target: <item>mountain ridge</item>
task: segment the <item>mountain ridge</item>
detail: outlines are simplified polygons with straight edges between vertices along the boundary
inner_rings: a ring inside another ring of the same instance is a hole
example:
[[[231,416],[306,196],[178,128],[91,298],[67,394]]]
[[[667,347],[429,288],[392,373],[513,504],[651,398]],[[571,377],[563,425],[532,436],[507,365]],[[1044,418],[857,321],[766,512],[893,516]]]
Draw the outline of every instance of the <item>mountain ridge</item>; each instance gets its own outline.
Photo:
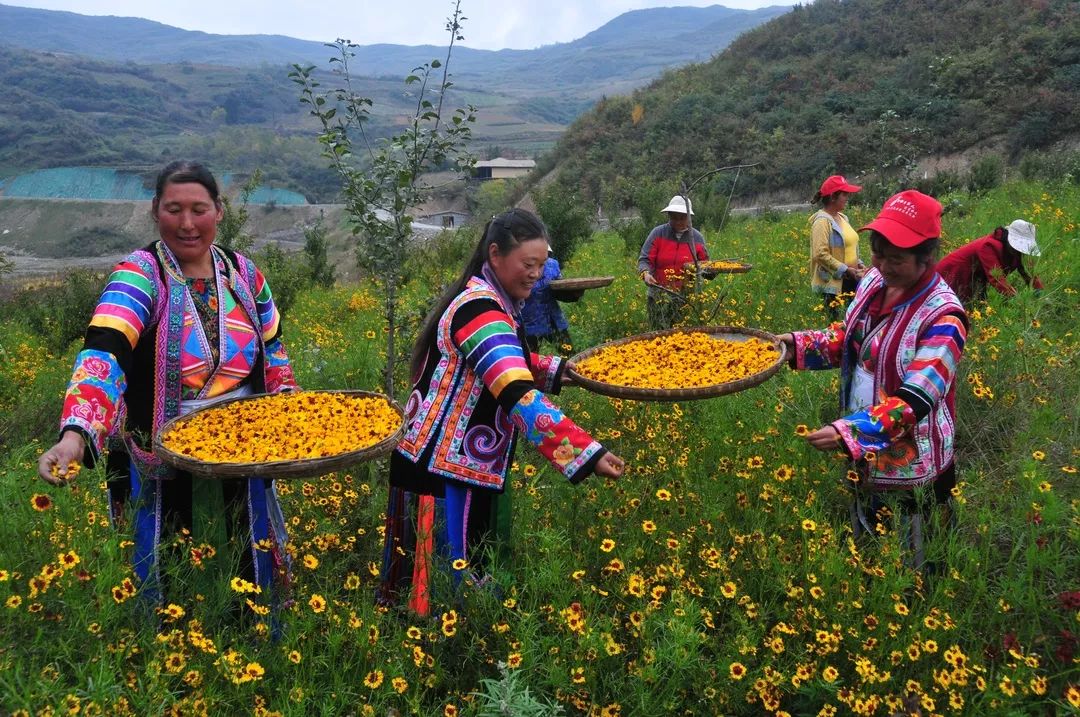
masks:
[[[102,60],[159,64],[185,62],[242,67],[298,63],[325,64],[331,51],[323,43],[280,35],[228,35],[181,29],[147,19],[115,16],[91,16],[65,11],[45,10],[0,4],[0,43],[35,51],[66,52]],[[582,67],[582,51],[600,52],[618,50],[617,58],[635,58],[653,68],[662,68],[702,59],[729,42],[742,30],[788,11],[791,6],[775,5],[755,10],[744,10],[717,5],[706,7],[651,8],[626,12],[575,40],[528,49],[481,50],[460,44],[454,48],[454,74],[461,79],[491,78],[492,74],[521,72],[524,67],[553,66],[562,70],[573,64],[577,76],[590,77],[588,67]],[[444,46],[379,43],[357,46],[354,64],[364,76],[400,75],[445,53]],[[671,47],[663,62],[639,54],[643,44],[656,32],[686,33],[709,24],[716,34],[701,45],[707,49]],[[573,76],[566,78],[571,86],[583,84]],[[722,22],[731,22],[731,29],[720,26]],[[637,55],[625,53],[626,49],[637,50]]]

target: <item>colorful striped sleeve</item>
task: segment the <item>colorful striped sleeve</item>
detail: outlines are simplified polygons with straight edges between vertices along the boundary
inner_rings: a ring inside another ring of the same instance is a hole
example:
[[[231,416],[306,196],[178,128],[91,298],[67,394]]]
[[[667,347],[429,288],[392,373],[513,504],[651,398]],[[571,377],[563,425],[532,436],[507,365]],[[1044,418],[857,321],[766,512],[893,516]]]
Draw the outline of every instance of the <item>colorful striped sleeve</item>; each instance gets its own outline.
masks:
[[[538,369],[536,377],[527,363],[520,340],[513,327],[513,320],[491,299],[477,299],[463,303],[456,311],[451,324],[451,335],[454,343],[462,352],[468,365],[511,418],[516,426],[547,460],[574,483],[586,477],[606,450],[587,433],[572,421],[533,384],[537,381],[549,381],[548,376],[557,374],[558,366]]]
[[[274,301],[270,287],[263,274],[251,264],[254,275],[254,296],[265,345],[265,359],[266,391],[271,393],[299,389],[281,336],[282,330],[281,317]]]
[[[516,382],[527,382],[528,387],[532,388],[533,374],[526,362],[519,338],[512,326],[511,319],[491,301],[472,301],[462,306],[455,317],[455,323],[462,319],[462,325],[452,327],[454,343],[460,348],[469,365],[497,400],[504,404],[500,397],[504,390]],[[473,307],[469,304],[488,304],[491,308]],[[514,393],[524,392],[519,385]],[[480,308],[479,312],[468,310]]]
[[[944,400],[953,382],[966,339],[966,328],[961,316],[947,315],[939,319],[922,335],[915,356],[909,364],[902,384],[893,396],[882,396],[876,404],[834,422],[852,458],[858,460],[868,452],[879,452],[888,448],[927,415],[935,405]]]
[[[155,294],[153,281],[140,266],[130,261],[126,261],[119,264],[114,270],[91,318],[90,327],[118,331],[126,338],[130,348],[134,348],[143,330],[149,322]]]
[[[278,336],[281,328],[280,323],[280,314],[274,302],[269,285],[261,271],[255,268],[255,294],[256,308],[262,328],[264,341],[268,343]]]

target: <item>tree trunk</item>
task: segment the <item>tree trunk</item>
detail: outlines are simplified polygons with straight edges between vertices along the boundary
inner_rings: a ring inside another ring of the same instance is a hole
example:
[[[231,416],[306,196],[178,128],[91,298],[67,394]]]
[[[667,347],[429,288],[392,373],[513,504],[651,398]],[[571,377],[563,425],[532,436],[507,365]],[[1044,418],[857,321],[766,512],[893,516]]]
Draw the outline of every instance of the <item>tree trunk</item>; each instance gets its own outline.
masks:
[[[384,376],[384,389],[386,394],[390,399],[394,399],[394,379],[396,359],[395,337],[396,333],[396,283],[394,277],[387,277],[385,304],[385,316],[388,328],[387,341],[387,352]]]

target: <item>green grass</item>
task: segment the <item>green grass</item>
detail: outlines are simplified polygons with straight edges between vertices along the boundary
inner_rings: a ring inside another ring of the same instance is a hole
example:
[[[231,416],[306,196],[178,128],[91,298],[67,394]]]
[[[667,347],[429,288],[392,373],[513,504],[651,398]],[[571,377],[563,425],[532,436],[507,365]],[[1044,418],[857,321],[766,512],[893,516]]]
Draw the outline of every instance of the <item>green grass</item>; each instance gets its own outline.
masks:
[[[1076,319],[1080,255],[1075,239],[1080,191],[1016,183],[981,197],[946,197],[946,244],[953,247],[1021,216],[1037,222],[1044,255],[1036,269],[1048,288],[976,306],[958,389],[959,498],[956,530],[930,541],[930,554],[948,567],[931,580],[904,566],[894,533],[858,547],[849,541],[845,498],[836,486],[843,465],[811,449],[793,432],[797,424],[818,425],[835,407],[836,374],[783,372],[757,389],[708,401],[664,405],[615,401],[570,388],[556,400],[577,421],[631,464],[624,479],[569,486],[527,446],[520,446],[510,481],[515,517],[513,555],[493,567],[500,591],[471,591],[454,604],[456,628],[373,607],[386,487],[377,464],[319,479],[281,484],[297,565],[282,637],[274,642],[247,606],[245,622],[213,628],[216,605],[194,601],[181,605],[184,615],[153,630],[136,599],[115,603],[110,590],[128,576],[126,532],[106,526],[98,472],[80,475],[78,491],[52,491],[33,474],[41,443],[26,435],[0,455],[0,500],[10,508],[0,530],[0,572],[0,703],[0,711],[80,708],[83,713],[160,713],[407,714],[480,713],[484,679],[561,704],[569,714],[804,714],[898,713],[995,715],[1068,714],[1080,679],[1068,636],[1078,634],[1080,499],[1074,472],[1080,464]],[[734,220],[720,235],[703,226],[712,254],[751,261],[754,271],[712,281],[699,298],[700,310],[723,323],[738,323],[778,332],[821,324],[808,284],[806,216]],[[365,284],[306,293],[286,318],[286,340],[305,388],[377,387],[382,359],[377,288]],[[568,276],[615,274],[615,284],[566,306],[576,348],[637,332],[644,326],[644,299],[631,256],[615,234],[597,234],[563,269]],[[40,341],[9,315],[0,320],[0,416],[17,409],[56,416],[72,352],[46,357]],[[34,594],[28,581],[71,550],[81,561]],[[429,300],[437,270],[407,291],[412,314]],[[50,495],[53,507],[40,513],[31,507],[31,494]],[[520,675],[508,683],[498,665],[509,662]],[[327,600],[326,610],[314,612],[313,596]],[[583,615],[580,631],[566,618]],[[978,384],[994,395],[976,399]]]

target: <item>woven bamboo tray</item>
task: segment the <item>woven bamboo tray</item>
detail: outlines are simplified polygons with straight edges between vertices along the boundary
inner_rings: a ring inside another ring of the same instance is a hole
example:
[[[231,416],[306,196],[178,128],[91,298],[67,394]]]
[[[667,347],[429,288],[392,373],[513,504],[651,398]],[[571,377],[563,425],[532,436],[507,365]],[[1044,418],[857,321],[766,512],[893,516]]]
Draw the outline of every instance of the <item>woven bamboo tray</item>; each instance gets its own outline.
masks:
[[[377,443],[365,448],[326,457],[265,462],[229,463],[217,463],[207,462],[174,452],[163,445],[162,437],[181,422],[210,409],[217,409],[234,402],[249,400],[272,394],[256,394],[222,401],[168,421],[154,438],[153,451],[166,464],[200,477],[215,478],[259,477],[281,479],[301,478],[319,476],[386,455],[398,444],[404,432],[404,412],[400,405],[393,401],[388,401],[401,419],[397,429],[390,435]],[[387,397],[382,394],[359,390],[325,390],[304,393],[332,393],[363,397]]]
[[[614,281],[614,276],[599,276],[593,277],[567,278],[549,281],[549,287],[554,291],[577,291],[604,287],[609,285]]]
[[[643,401],[680,401],[712,398],[742,391],[759,385],[777,373],[787,360],[786,347],[775,335],[753,328],[725,326],[705,326],[649,332],[605,343],[582,352],[569,359],[568,372],[578,385],[592,392],[611,397]],[[753,338],[763,339],[773,344],[780,351],[777,360],[764,370],[752,375],[738,380],[701,387],[660,389],[623,386],[601,382],[581,375],[576,369],[577,364],[605,348],[655,337],[679,333],[702,332],[719,339],[731,341],[743,341]]]
[[[732,260],[724,260],[733,263],[738,263],[738,267],[724,268],[718,267],[700,266],[701,276],[706,279],[711,279],[721,274],[735,274],[746,273],[752,270],[753,265],[745,262],[736,262]],[[694,263],[686,263],[683,268],[688,272],[693,273],[695,268]]]

